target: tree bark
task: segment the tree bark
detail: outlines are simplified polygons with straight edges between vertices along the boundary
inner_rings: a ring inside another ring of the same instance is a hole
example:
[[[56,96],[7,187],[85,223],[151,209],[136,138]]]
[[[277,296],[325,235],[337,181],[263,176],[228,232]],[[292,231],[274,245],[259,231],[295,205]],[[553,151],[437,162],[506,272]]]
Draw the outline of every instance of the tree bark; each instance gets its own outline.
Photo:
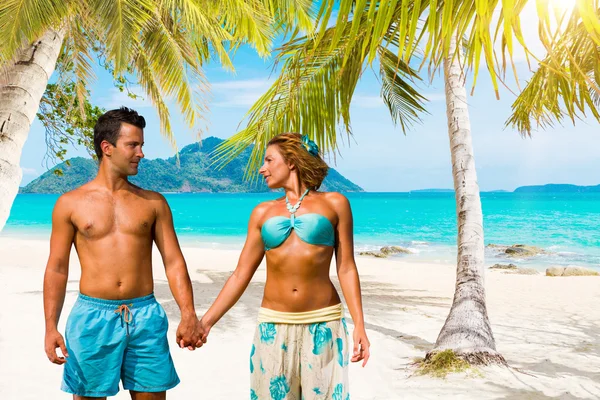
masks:
[[[457,213],[458,235],[457,242],[458,248],[456,286],[452,307],[437,340],[434,349],[426,356],[430,358],[433,354],[450,348],[459,356],[472,364],[506,363],[504,359],[496,350],[495,342],[486,309],[484,279],[484,239],[482,210],[475,166],[465,84],[465,77],[459,59],[459,54],[453,57],[456,47],[456,42],[452,41],[450,56],[444,60],[444,71],[448,126]]]
[[[42,37],[27,48],[22,50],[14,63],[7,68],[5,75],[0,86],[0,231],[3,229],[9,216],[11,207],[17,194],[22,177],[22,171],[19,164],[23,147],[39,107],[40,102],[49,80],[55,68],[64,38],[64,31],[49,29]]]

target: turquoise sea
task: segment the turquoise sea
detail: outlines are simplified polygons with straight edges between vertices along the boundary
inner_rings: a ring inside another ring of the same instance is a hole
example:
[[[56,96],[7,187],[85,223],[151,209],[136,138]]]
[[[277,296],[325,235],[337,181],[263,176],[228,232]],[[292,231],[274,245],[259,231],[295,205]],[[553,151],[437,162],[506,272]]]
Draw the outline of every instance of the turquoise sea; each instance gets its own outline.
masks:
[[[543,247],[551,253],[526,260],[510,260],[518,264],[542,268],[549,265],[581,265],[600,269],[600,193],[586,194],[550,194],[482,193],[486,244],[525,244]],[[374,249],[387,245],[398,245],[411,248],[415,254],[404,257],[443,262],[456,260],[456,221],[454,193],[348,193],[354,217],[356,251]],[[226,194],[197,193],[193,194],[165,194],[172,209],[177,232],[183,245],[219,248],[241,248],[245,237],[247,220],[253,207],[263,201],[279,197],[279,193],[255,194]],[[6,227],[1,235],[48,238],[51,227],[51,212],[58,195],[20,194],[16,198]],[[486,249],[486,264],[509,261],[491,249]]]

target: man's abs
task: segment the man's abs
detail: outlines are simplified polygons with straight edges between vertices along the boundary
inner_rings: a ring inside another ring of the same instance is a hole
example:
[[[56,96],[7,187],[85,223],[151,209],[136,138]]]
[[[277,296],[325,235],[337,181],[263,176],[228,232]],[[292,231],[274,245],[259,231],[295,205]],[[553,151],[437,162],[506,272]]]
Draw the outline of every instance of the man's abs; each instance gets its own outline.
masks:
[[[151,238],[144,243],[139,240],[128,238],[121,238],[117,240],[104,240],[99,243],[85,243],[79,242],[76,246],[81,266],[80,292],[88,296],[107,299],[125,299],[141,297],[153,292],[152,260],[151,256],[152,246]]]
[[[153,292],[152,259],[153,229],[155,218],[154,210],[147,201],[134,196],[127,198],[105,199],[94,201],[93,207],[86,212],[78,212],[73,215],[73,220],[76,230],[74,242],[81,266],[80,292],[88,296],[109,299],[124,299],[140,297]]]

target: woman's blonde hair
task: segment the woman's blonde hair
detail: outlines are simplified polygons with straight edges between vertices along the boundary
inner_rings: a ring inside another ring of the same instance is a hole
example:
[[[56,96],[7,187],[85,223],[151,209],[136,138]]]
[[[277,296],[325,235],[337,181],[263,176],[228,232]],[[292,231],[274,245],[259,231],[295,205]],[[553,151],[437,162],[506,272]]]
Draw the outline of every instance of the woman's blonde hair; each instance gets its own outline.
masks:
[[[267,146],[275,145],[277,146],[285,161],[293,165],[296,169],[300,180],[307,188],[316,190],[320,187],[328,172],[329,167],[323,160],[320,155],[317,146],[311,141],[297,133],[284,133],[276,136],[270,140]]]

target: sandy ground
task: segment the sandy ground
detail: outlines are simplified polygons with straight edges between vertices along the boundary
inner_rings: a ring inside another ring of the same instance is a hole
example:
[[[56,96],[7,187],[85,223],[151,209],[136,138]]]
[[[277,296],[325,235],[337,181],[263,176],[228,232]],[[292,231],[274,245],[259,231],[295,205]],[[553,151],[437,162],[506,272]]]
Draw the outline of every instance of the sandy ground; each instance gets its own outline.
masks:
[[[416,376],[411,362],[432,347],[448,313],[453,293],[455,277],[454,266],[404,261],[400,258],[386,260],[357,257],[363,288],[365,316],[373,354],[366,369],[354,364],[350,366],[351,399],[600,399],[600,277],[570,277],[552,278],[539,275],[512,275],[488,271],[486,279],[488,310],[499,350],[513,368],[487,367],[469,375],[455,374],[444,379]],[[48,242],[2,237],[0,244],[0,399],[67,399],[71,397],[59,390],[62,368],[48,362],[43,350],[44,327],[42,303],[42,280],[48,253]],[[207,346],[194,352],[178,349],[172,339],[172,353],[182,383],[168,394],[169,399],[247,399],[249,395],[248,358],[265,277],[263,264],[240,301],[211,332]],[[236,264],[238,251],[185,248],[184,252],[193,282],[197,312],[201,315],[213,300]],[[170,338],[174,338],[180,314],[168,288],[160,258],[155,254],[155,294],[170,317]],[[75,254],[72,258],[67,295],[59,328],[63,333],[66,318],[78,294],[79,265]],[[128,392],[121,391],[115,398],[129,399]]]

